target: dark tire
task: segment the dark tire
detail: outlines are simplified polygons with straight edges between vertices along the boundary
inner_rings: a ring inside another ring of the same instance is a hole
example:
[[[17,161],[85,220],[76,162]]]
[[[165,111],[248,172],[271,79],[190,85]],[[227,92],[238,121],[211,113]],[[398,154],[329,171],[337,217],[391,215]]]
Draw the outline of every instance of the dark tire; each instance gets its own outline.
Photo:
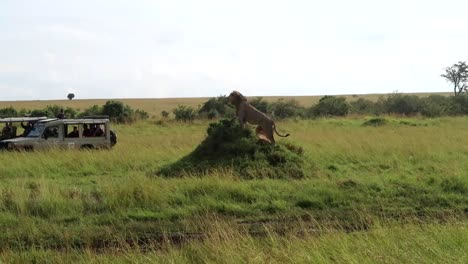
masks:
[[[110,132],[110,136],[111,146],[112,146],[116,145],[117,141],[117,137],[114,131],[111,130]]]

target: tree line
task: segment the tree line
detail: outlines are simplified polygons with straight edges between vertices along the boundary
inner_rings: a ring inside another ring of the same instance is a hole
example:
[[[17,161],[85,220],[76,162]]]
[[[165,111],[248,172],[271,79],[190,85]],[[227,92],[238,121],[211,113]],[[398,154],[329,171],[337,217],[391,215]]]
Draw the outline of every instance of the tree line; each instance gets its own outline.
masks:
[[[351,101],[346,100],[346,98],[341,96],[324,96],[315,104],[308,107],[302,106],[296,99],[279,99],[273,102],[268,102],[261,97],[257,97],[249,100],[249,103],[259,110],[271,116],[275,119],[296,118],[314,118],[353,115],[383,115],[387,114],[392,115],[438,117],[443,116],[468,115],[468,95],[465,93],[454,96],[431,95],[426,97],[394,93],[390,95],[380,97],[377,101],[373,101],[363,98]],[[197,109],[188,106],[180,105],[172,110],[175,119],[182,121],[191,121],[197,118],[205,118],[212,119],[220,117],[227,118],[231,118],[235,117],[235,111],[233,107],[227,103],[227,96],[218,96],[220,97],[211,98]],[[170,113],[164,110],[161,114],[165,119],[169,118]]]
[[[301,105],[296,99],[286,99],[282,98],[272,102],[267,101],[261,97],[250,98],[249,103],[261,111],[271,116],[275,119],[298,118],[312,118],[354,115],[383,115],[387,114],[394,115],[436,117],[445,116],[468,115],[468,94],[464,93],[454,96],[431,95],[426,97],[394,93],[387,96],[382,96],[376,101],[360,98],[350,101],[341,96],[324,96],[317,103],[307,107]],[[56,117],[63,108],[66,118],[80,118],[88,116],[107,116],[115,123],[131,123],[137,120],[150,119],[149,115],[145,110],[135,109],[119,101],[111,100],[101,106],[97,105],[81,110],[68,107],[64,108],[59,105],[49,105],[42,109],[28,110],[24,109],[18,110],[12,107],[0,108],[0,118],[9,117],[21,117],[25,116],[36,117]],[[227,101],[227,96],[217,96],[209,99],[196,109],[190,106],[180,105],[170,111],[165,110],[161,112],[162,119],[166,120],[172,118],[178,121],[189,122],[198,119],[235,118],[235,110]]]
[[[119,101],[109,100],[103,106],[94,105],[81,111],[70,107],[65,108],[59,105],[49,105],[42,109],[35,109],[29,110],[25,109],[17,110],[11,106],[0,109],[0,118],[11,117],[56,117],[63,110],[64,114],[66,118],[80,118],[94,116],[108,116],[111,121],[118,123],[130,123],[142,119],[148,119],[149,117],[148,112],[138,109],[133,109],[129,106]]]

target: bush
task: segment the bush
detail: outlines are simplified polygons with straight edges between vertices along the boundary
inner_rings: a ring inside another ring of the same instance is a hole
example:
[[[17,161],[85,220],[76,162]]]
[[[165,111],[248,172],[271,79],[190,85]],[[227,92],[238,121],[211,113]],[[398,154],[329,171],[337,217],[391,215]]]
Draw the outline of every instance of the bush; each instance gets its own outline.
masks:
[[[60,113],[63,108],[64,110],[63,106],[57,105],[47,105],[45,109],[43,110],[48,114],[45,116],[51,117],[55,117]]]
[[[449,113],[453,115],[457,115],[468,114],[468,95],[466,94],[461,94],[461,95],[449,97],[450,107]]]
[[[175,114],[175,119],[179,121],[190,122],[194,120],[195,118],[195,110],[191,107],[180,105],[178,106],[173,110],[174,116]]]
[[[165,166],[158,171],[156,175],[169,176],[182,176],[187,174],[202,175],[214,171],[232,169],[234,173],[243,178],[301,178],[305,177],[303,166],[305,164],[303,156],[303,149],[289,144],[285,145],[279,144],[272,145],[263,143],[255,136],[251,130],[243,128],[234,120],[228,120],[224,119],[216,123],[211,123],[207,131],[207,136],[203,142],[190,154],[175,163]]]
[[[165,110],[164,109],[161,113],[161,116],[165,119],[167,119],[168,118],[170,113]]]
[[[325,96],[319,100],[318,105],[312,106],[309,110],[309,116],[315,117],[322,116],[344,116],[348,113],[350,109],[350,105],[346,101],[345,97]]]
[[[94,105],[86,109],[81,113],[78,115],[81,117],[90,116],[103,115],[102,107],[101,107],[97,105]]]
[[[134,118],[132,119],[140,120],[144,120],[149,118],[149,114],[145,111],[140,109],[137,109],[134,113]]]
[[[11,106],[9,107],[5,107],[7,108],[0,109],[0,118],[15,117],[19,116],[18,115],[18,111]]]
[[[217,110],[215,109],[213,109],[209,111],[207,115],[208,119],[214,119],[220,116],[219,115],[219,114]]]
[[[78,111],[73,108],[69,107],[67,107],[64,111],[65,116],[68,118],[76,118],[78,115]]]
[[[126,105],[119,101],[118,101],[111,100],[106,102],[106,103],[102,108],[102,114],[104,115],[108,115],[111,121],[119,123],[130,122],[134,121],[134,113],[133,109],[130,108],[130,106]]]
[[[420,110],[422,115],[429,117],[437,117],[445,115],[449,113],[450,109],[450,102],[448,97],[446,97],[438,95],[430,95],[429,97],[421,99],[421,108]]]
[[[359,99],[350,103],[350,111],[351,113],[364,115],[369,114],[376,114],[378,113],[376,104],[368,99],[360,98]]]
[[[414,95],[403,95],[394,93],[385,100],[383,102],[383,109],[385,113],[393,114],[410,115],[414,115],[420,112],[421,106],[421,99]]]
[[[213,113],[217,113],[216,117],[221,116],[219,117],[224,117],[228,114],[233,111],[229,103],[228,105],[227,97],[225,96],[220,96],[215,98],[211,98],[206,102],[205,102],[199,110],[198,113],[203,115],[207,115],[207,116],[211,114],[212,117],[207,117],[211,119],[215,117],[213,117]]]
[[[273,117],[283,119],[283,118],[287,118],[303,116],[304,114],[304,108],[300,106],[298,101],[293,99],[287,100],[286,100],[282,98],[270,104],[269,111]]]
[[[270,107],[267,101],[263,100],[263,98],[261,97],[257,97],[249,101],[250,104],[260,111],[264,113],[267,113]]]
[[[46,111],[48,110],[44,110],[37,109],[33,110],[29,113],[30,118],[31,117],[42,117],[46,116],[46,117],[50,116],[48,112]]]

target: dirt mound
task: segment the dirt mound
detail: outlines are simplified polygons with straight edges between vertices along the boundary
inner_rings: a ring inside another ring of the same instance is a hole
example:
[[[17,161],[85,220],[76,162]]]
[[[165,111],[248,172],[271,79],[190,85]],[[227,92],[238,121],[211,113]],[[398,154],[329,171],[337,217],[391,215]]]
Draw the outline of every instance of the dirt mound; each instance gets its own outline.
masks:
[[[280,142],[275,145],[266,144],[258,139],[252,130],[243,128],[234,120],[222,120],[217,123],[211,123],[207,130],[207,136],[204,140],[193,152],[174,163],[165,166],[158,171],[156,175],[174,177],[189,175],[202,175],[216,171],[232,171],[242,178],[252,179],[253,178],[304,178],[304,166],[303,148],[287,143]]]

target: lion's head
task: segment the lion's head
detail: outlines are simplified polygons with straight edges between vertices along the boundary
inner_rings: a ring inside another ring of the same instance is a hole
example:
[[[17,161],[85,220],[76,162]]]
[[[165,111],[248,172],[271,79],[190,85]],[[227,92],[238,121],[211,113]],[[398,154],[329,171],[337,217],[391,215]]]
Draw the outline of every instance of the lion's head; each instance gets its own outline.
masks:
[[[242,94],[237,91],[232,91],[228,97],[228,101],[232,104],[236,106],[238,106],[243,102],[247,102],[247,99]]]

